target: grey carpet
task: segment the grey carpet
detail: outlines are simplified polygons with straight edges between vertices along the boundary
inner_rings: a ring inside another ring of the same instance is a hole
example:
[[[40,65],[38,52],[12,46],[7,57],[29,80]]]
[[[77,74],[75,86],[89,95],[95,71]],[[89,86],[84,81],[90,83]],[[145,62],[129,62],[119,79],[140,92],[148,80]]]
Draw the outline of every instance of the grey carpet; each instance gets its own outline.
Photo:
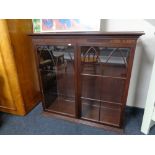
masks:
[[[3,135],[114,135],[118,134],[118,133],[105,130],[81,124],[78,124],[60,119],[53,117],[48,117],[43,115],[42,108],[41,104],[40,104],[35,108],[27,115],[23,117],[21,116],[17,116],[1,113],[2,121],[0,128],[0,134]],[[138,135],[142,134],[140,131],[141,123],[142,121],[143,111],[142,109],[132,108],[127,108],[126,111],[125,127],[124,134],[127,135]],[[155,134],[155,127],[154,127],[149,131],[151,135]]]

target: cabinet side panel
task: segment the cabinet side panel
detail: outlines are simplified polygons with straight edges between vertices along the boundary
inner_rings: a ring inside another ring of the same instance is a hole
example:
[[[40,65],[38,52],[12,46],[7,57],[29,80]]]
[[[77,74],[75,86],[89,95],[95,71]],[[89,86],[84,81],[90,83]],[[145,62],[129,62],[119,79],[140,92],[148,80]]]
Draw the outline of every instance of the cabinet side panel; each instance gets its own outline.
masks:
[[[28,112],[39,102],[40,98],[40,94],[38,78],[37,74],[35,61],[33,48],[32,47],[32,43],[30,39],[27,35],[27,34],[32,32],[32,20],[30,19],[9,19],[11,20],[7,20],[8,27],[14,54],[16,64],[19,78],[20,84],[21,89],[24,101],[24,104],[26,112]]]
[[[2,111],[11,113],[16,114],[21,114],[21,115],[25,113],[23,105],[23,101],[20,89],[20,87],[17,72],[15,63],[12,49],[11,44],[10,37],[8,31],[7,23],[6,20],[0,20],[0,44],[1,62],[1,89],[1,99],[4,99],[4,103],[3,101],[2,106],[0,109]]]
[[[7,75],[3,61],[2,55],[1,51],[2,52],[0,48],[0,108],[5,109],[16,110],[16,108],[13,102],[12,102],[13,100],[12,95],[10,91],[9,83]]]
[[[128,67],[129,65],[127,73],[127,77],[126,81],[124,94],[122,99],[123,101],[122,111],[121,116],[121,122],[120,126],[123,127],[124,125],[124,119],[125,111],[126,103],[128,95],[129,88],[131,75],[133,64],[135,52],[136,47],[136,43],[134,46],[134,43],[132,48],[131,46],[130,55],[129,62]]]

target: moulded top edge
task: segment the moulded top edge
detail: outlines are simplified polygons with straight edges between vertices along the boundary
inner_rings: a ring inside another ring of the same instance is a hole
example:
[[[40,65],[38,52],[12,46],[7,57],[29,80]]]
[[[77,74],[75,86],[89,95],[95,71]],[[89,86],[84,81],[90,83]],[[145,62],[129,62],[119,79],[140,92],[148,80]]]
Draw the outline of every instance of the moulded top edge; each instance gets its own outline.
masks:
[[[82,32],[47,32],[37,33],[33,33],[27,34],[30,36],[140,36],[145,34],[144,31],[101,31],[103,32],[99,31],[86,31]]]

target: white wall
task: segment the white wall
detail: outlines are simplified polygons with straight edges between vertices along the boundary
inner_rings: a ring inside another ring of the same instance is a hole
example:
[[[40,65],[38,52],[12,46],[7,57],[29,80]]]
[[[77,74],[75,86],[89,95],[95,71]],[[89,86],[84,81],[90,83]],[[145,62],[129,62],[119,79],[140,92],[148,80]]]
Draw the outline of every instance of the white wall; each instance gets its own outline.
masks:
[[[154,36],[155,30],[155,19],[151,20],[126,20],[106,19],[102,19],[101,22],[101,30],[104,31],[144,31],[145,35],[141,37],[140,38],[137,43],[136,51],[134,61],[131,79],[130,84],[128,97],[127,101],[127,105],[131,106],[144,108],[146,100],[147,93],[150,80],[155,53],[155,34]]]

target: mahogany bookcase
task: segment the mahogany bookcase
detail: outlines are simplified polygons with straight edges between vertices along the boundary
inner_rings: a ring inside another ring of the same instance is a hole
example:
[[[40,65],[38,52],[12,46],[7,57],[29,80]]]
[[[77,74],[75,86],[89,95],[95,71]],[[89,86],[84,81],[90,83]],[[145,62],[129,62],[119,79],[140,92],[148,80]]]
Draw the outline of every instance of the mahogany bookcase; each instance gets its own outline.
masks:
[[[91,125],[111,129],[121,130],[123,127],[124,114],[128,92],[134,56],[137,40],[140,36],[144,34],[143,32],[58,32],[54,33],[44,33],[28,34],[31,36],[34,48],[40,81],[40,88],[42,95],[42,99],[44,111],[66,119]]]

